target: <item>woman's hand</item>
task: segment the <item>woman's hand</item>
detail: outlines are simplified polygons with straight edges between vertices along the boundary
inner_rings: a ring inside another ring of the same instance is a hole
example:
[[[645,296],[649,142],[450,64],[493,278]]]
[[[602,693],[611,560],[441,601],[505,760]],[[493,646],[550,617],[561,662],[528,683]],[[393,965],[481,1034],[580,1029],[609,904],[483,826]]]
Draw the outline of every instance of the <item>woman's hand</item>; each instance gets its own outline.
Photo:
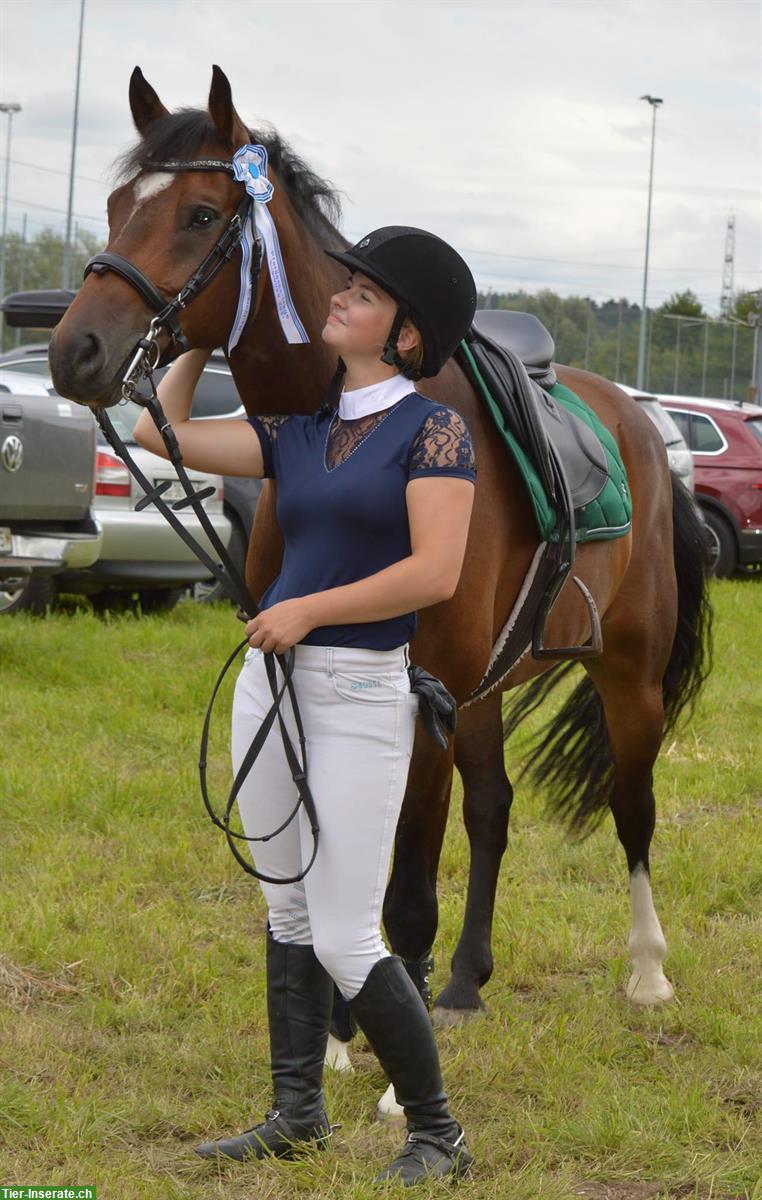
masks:
[[[294,645],[302,640],[315,626],[311,616],[308,597],[298,597],[274,604],[247,623],[245,627],[250,646],[268,652],[284,653]]]

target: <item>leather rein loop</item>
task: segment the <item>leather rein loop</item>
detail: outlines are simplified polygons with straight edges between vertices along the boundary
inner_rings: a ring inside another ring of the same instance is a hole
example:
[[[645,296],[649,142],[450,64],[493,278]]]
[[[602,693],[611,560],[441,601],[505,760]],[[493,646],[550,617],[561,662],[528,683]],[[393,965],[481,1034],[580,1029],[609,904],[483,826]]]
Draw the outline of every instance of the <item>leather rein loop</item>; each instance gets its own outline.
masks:
[[[253,740],[234,779],[222,818],[217,816],[210,801],[207,786],[207,749],[213,706],[224,677],[248,641],[246,637],[229,655],[214,686],[204,721],[199,754],[199,777],[203,801],[213,823],[225,833],[231,852],[245,871],[262,882],[286,885],[301,881],[314,863],[318,849],[320,831],[315,803],[307,780],[306,741],[293,684],[294,648],[286,656],[272,652],[262,652],[273,702]],[[83,274],[113,271],[129,283],[156,314],[147,333],[138,343],[123,382],[123,396],[145,406],[163,440],[169,459],[177,473],[186,497],[168,505],[162,497],[171,481],[152,483],[138,467],[103,407],[94,412],[104,436],[146,494],[135,506],[138,511],[152,503],[213,576],[236,596],[245,621],[260,612],[202,504],[211,489],[195,490],[184,467],[179,444],[159,401],[152,372],[166,361],[156,340],[161,329],[166,329],[171,337],[169,356],[178,346],[181,352],[189,346],[177,323],[180,314],[213,280],[239,247],[251,199],[245,195],[218,241],[174,299],[168,302],[153,283],[137,266],[115,252],[104,251],[90,259]],[[230,829],[231,810],[276,718],[298,797],[291,813],[278,829],[266,835],[249,837]],[[303,804],[313,838],[313,850],[307,865],[295,876],[274,878],[257,871],[239,852],[235,841],[268,841],[281,832],[296,818]],[[153,170],[225,171],[232,174],[232,163],[223,160],[205,159],[186,162],[176,160],[150,164]],[[192,509],[217,557],[213,558],[178,519],[177,510]],[[300,755],[295,751],[279,706],[287,690],[297,727]],[[256,290],[262,263],[262,245],[257,238],[257,251],[252,264],[253,286]],[[137,386],[145,378],[151,390],[151,396],[138,395]],[[283,685],[277,686],[276,659],[283,673]]]

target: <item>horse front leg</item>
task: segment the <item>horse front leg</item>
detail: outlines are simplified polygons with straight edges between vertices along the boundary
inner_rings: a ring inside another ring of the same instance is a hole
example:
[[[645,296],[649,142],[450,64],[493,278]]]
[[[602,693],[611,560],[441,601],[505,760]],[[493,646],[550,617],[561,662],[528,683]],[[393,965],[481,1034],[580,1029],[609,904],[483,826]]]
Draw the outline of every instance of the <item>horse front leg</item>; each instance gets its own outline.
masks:
[[[463,815],[470,846],[470,866],[465,916],[461,935],[451,962],[451,977],[435,1003],[433,1017],[435,1024],[451,1024],[484,1009],[479,989],[491,978],[493,962],[491,939],[496,890],[501,862],[507,845],[508,826],[513,790],[505,770],[501,708],[502,694],[497,692],[464,711],[460,719],[455,744],[455,762],[464,783]]]

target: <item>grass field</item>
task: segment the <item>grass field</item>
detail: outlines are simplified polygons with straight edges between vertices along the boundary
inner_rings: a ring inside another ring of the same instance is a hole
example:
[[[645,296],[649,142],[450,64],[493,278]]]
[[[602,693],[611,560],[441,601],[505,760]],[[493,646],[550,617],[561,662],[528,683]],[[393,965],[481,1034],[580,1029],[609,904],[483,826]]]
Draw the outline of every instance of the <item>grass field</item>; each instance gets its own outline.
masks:
[[[201,716],[218,666],[242,632],[231,611],[184,603],[165,618],[99,620],[80,607],[39,619],[0,620],[2,767],[0,834],[4,883],[0,899],[0,1184],[96,1185],[98,1200],[268,1200],[371,1198],[371,1179],[401,1142],[402,1133],[374,1122],[374,1107],[386,1082],[367,1048],[355,1051],[356,1073],[326,1077],[330,1115],[342,1124],[334,1152],[285,1163],[212,1165],[195,1158],[191,1148],[200,1139],[239,1131],[259,1120],[270,1100],[264,990],[264,907],[256,884],[241,871],[202,809],[195,771]],[[625,864],[610,820],[586,843],[571,844],[544,814],[542,798],[518,787],[495,921],[495,974],[484,990],[487,1015],[438,1034],[446,1083],[479,1165],[459,1194],[478,1200],[648,1200],[652,1197],[762,1198],[761,905],[762,581],[716,582],[716,666],[694,718],[664,750],[657,771],[658,820],[652,858],[655,898],[670,948],[665,968],[677,991],[673,1005],[641,1012],[625,1002],[629,908]],[[443,858],[434,986],[442,986],[462,917],[468,863],[457,782]],[[228,767],[224,709],[215,732],[214,773],[220,796]],[[449,1188],[433,1185],[416,1191],[421,1196],[447,1196]]]

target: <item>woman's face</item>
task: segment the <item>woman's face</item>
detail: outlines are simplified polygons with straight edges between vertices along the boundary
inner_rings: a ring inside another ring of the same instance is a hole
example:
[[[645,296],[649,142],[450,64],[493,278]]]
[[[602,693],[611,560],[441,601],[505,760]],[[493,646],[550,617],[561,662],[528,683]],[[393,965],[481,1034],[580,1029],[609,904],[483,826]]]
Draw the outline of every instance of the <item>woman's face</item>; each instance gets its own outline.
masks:
[[[383,350],[396,313],[397,302],[365,275],[357,271],[349,276],[346,286],[331,297],[329,314],[322,332],[322,339],[344,357],[378,357]]]

